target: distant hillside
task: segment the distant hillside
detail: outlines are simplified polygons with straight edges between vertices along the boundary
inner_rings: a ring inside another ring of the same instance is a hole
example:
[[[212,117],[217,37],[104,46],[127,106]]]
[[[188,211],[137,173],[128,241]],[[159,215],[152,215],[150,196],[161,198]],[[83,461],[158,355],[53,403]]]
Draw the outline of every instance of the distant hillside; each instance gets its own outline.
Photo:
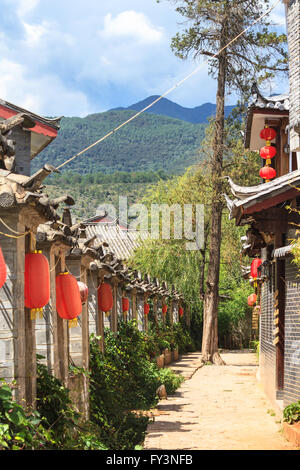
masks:
[[[194,124],[201,123],[206,123],[209,118],[215,115],[216,109],[216,105],[211,103],[205,103],[199,106],[192,108],[183,107],[163,97],[161,100],[148,110],[145,112],[152,114],[161,115],[183,120]],[[138,111],[142,110],[158,98],[158,94],[147,98],[126,108],[117,108],[117,110],[121,110],[128,109]],[[225,112],[226,118],[235,106],[225,106]]]
[[[112,173],[116,171],[157,171],[162,169],[169,173],[180,173],[187,167],[201,159],[198,152],[201,142],[204,136],[206,124],[195,124],[164,116],[149,114],[144,114],[116,133],[66,166],[66,170],[71,170],[78,173],[85,174],[97,172]],[[36,170],[47,162],[57,166],[64,161],[103,136],[115,127],[133,115],[135,111],[125,110],[114,110],[106,112],[90,115],[84,118],[75,117],[63,118],[58,136],[51,144],[32,161],[32,171]]]

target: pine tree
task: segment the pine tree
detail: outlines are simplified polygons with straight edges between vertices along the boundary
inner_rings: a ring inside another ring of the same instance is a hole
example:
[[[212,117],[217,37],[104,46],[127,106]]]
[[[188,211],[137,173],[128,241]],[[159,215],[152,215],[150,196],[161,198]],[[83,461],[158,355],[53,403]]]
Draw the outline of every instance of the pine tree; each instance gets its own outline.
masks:
[[[224,131],[225,127],[224,110],[225,95],[234,90],[245,96],[254,80],[259,83],[267,79],[271,79],[275,73],[287,73],[286,34],[276,34],[267,15],[227,47],[225,46],[248,27],[254,23],[270,6],[269,0],[260,1],[254,0],[169,0],[180,5],[175,9],[189,22],[189,27],[182,33],[177,33],[172,40],[171,46],[176,55],[182,58],[187,58],[191,53],[195,58],[202,55],[208,57],[209,69],[209,74],[217,79],[216,105],[217,105],[213,139],[212,172],[212,181],[211,222],[209,257],[204,304],[202,355],[204,361],[209,361],[219,364],[224,364],[218,352],[218,291],[220,262],[221,224],[223,204],[222,195],[222,180],[224,145]],[[218,51],[222,51],[215,58],[214,56]]]

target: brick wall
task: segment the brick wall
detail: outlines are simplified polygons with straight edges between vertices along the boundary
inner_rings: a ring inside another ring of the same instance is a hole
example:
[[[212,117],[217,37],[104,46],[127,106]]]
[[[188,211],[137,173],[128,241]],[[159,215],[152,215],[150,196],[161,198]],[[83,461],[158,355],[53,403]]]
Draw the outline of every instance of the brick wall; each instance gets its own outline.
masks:
[[[290,60],[289,61],[290,100],[290,124],[291,128],[290,133],[290,145],[292,151],[300,151],[300,135],[293,129],[300,125],[300,0],[290,0],[288,7],[287,23],[288,25],[288,43]]]
[[[286,260],[286,297],[285,320],[285,351],[284,374],[284,406],[296,401],[300,400],[300,281],[298,268],[292,263],[290,258]]]
[[[273,344],[273,328],[274,315],[273,317],[274,309],[274,288],[272,280],[264,283],[262,287],[261,304],[260,329],[260,379],[263,385],[265,392],[273,402],[276,400],[276,349]]]

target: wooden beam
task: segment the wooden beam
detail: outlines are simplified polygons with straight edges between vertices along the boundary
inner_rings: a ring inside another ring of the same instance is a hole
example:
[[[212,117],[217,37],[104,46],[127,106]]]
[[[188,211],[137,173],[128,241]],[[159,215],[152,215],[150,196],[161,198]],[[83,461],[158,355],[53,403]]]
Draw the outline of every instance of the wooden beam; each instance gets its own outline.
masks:
[[[132,318],[137,321],[138,321],[137,314],[136,296],[136,289],[133,289],[132,292]]]
[[[88,370],[89,366],[89,323],[88,306],[88,302],[86,301],[83,305],[81,318],[82,336],[82,367]],[[81,264],[81,272],[80,277],[81,281],[87,285],[87,270]]]
[[[154,320],[157,325],[158,322],[158,309],[157,300],[157,296],[154,296],[153,299],[153,304],[154,316]]]

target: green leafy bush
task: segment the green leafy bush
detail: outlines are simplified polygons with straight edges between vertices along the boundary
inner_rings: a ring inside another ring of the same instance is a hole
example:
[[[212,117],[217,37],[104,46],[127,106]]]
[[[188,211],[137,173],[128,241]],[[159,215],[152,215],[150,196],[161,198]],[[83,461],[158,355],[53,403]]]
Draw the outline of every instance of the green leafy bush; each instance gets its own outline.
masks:
[[[183,376],[175,374],[174,373],[171,369],[167,368],[163,369],[159,369],[158,371],[159,381],[163,384],[165,385],[168,396],[174,394],[177,389],[181,384],[184,380]]]
[[[3,379],[1,379],[0,390],[0,449],[15,450],[50,449],[54,443],[51,432],[46,431],[43,425],[43,420],[37,411],[26,413],[22,406],[21,406],[14,401],[11,388]]]
[[[93,423],[89,421],[83,424],[80,420],[81,415],[73,408],[68,389],[64,386],[60,380],[49,374],[47,367],[37,360],[37,409],[43,420],[43,427],[51,432],[52,442],[52,448],[59,449],[84,450],[104,450],[108,448],[101,442],[99,436],[99,429]],[[88,373],[83,369],[72,367],[70,371],[74,374],[83,373]],[[38,360],[42,357],[38,355]]]
[[[284,409],[283,414],[284,421],[290,424],[292,424],[300,421],[300,399],[298,402],[290,404]]]
[[[100,440],[111,449],[133,449],[143,441],[148,421],[147,417],[137,411],[148,410],[156,404],[158,399],[156,392],[159,386],[164,384],[169,394],[173,393],[182,381],[181,377],[175,374],[171,370],[165,371],[159,370],[154,362],[150,360],[149,348],[153,352],[153,344],[149,346],[146,334],[138,330],[135,320],[130,322],[120,322],[118,332],[113,334],[108,328],[105,332],[105,355],[100,352],[97,338],[92,337],[90,347],[91,355],[90,366],[91,370],[90,387],[91,411],[91,420],[100,428]]]
[[[68,436],[74,429],[80,416],[73,408],[68,389],[64,387],[61,381],[49,374],[47,367],[43,364],[37,361],[37,410],[43,418],[46,426],[53,430],[57,439],[62,443],[64,443]]]

